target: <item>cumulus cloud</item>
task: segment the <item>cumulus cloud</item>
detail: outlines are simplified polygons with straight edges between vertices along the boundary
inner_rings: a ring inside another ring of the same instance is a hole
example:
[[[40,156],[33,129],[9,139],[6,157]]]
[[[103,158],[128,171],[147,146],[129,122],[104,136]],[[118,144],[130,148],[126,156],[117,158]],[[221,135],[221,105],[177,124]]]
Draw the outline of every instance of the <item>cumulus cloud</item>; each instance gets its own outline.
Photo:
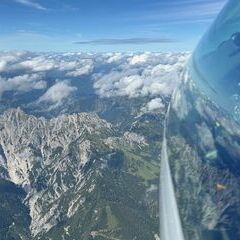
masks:
[[[145,63],[146,63],[149,57],[149,55],[147,54],[142,54],[140,55],[136,55],[129,59],[129,63],[132,65],[140,64]]]
[[[85,76],[85,81],[90,81],[96,94],[103,98],[117,97],[119,96],[132,98],[143,97],[147,97],[153,99],[171,95],[173,91],[179,83],[179,76],[183,69],[188,58],[189,54],[185,53],[153,53],[147,52],[139,54],[129,53],[106,53],[102,54],[82,53],[70,53],[58,54],[56,53],[42,54],[26,52],[0,52],[0,96],[6,91],[26,92],[35,89],[43,89],[48,87],[45,94],[38,100],[41,102],[60,103],[78,89],[74,86],[79,86],[78,77]],[[71,80],[71,84],[67,81],[65,79]]]
[[[111,54],[107,60],[105,61],[108,63],[116,63],[122,61],[123,59],[124,54],[122,53],[114,53],[116,54]]]
[[[53,78],[63,80],[67,78],[76,78],[85,75],[89,74],[93,71],[94,67],[94,57],[90,54],[55,54],[41,54],[26,52],[16,52],[0,52],[0,96],[6,91],[30,91],[34,89],[42,89],[52,84],[53,83],[47,84],[47,81],[53,81],[52,77]]]
[[[94,87],[96,90],[97,94],[98,94],[103,97],[104,97],[124,96],[128,95],[133,97],[137,97],[137,90],[141,87],[143,83],[141,78],[139,76],[135,75],[129,75],[129,77],[126,73],[117,71],[114,71],[110,73],[105,75],[104,75],[94,83]]]
[[[58,82],[47,90],[46,93],[39,98],[39,102],[48,102],[54,104],[58,104],[60,103],[67,98],[75,91],[77,90],[77,88],[70,85],[69,81],[65,80],[66,81],[62,81]]]
[[[21,75],[10,78],[8,78],[0,77],[0,96],[6,91],[7,91],[28,92],[35,89],[42,89],[46,88],[47,83],[43,80],[43,76],[38,74],[24,74],[26,75]]]
[[[69,69],[73,71],[69,71],[66,75],[66,76],[73,77],[78,77],[84,75],[90,74],[93,71],[94,65],[92,60],[84,60],[80,63],[82,64],[76,64],[76,67],[71,69]]]
[[[97,93],[102,97],[126,96],[131,98],[140,97],[146,97],[169,96],[179,83],[179,76],[185,65],[188,55],[186,54],[157,54],[145,53],[126,57],[125,62],[109,73],[103,75],[99,74],[95,75],[95,82],[94,87]]]
[[[34,72],[40,72],[52,70],[52,69],[57,68],[57,67],[54,60],[52,59],[48,59],[47,57],[43,56],[36,56],[38,57],[31,58],[21,62],[15,65],[15,68],[18,69],[29,69],[33,71]]]
[[[10,65],[11,65],[18,62],[19,61],[23,58],[26,53],[26,52],[19,51],[16,51],[12,52],[0,52],[0,73],[8,70]]]
[[[73,76],[75,77],[90,73],[93,69],[94,65],[92,59],[86,59],[75,55],[71,57],[60,55],[42,55],[32,56],[30,55],[17,61],[11,61],[10,56],[0,57],[0,71],[12,71],[16,70],[21,71],[21,70],[25,71],[38,72],[51,72],[49,71],[65,72],[62,74],[66,74],[66,76]]]
[[[157,98],[153,99],[149,102],[147,104],[143,109],[144,113],[145,111],[148,112],[152,112],[163,109],[165,106],[161,98]]]

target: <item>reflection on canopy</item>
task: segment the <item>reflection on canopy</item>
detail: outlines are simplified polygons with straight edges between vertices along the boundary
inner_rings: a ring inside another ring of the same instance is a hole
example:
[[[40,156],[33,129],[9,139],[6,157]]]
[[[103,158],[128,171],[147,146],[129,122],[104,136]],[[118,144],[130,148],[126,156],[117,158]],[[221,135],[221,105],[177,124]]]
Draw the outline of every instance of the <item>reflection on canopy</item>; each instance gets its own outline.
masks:
[[[237,0],[231,0],[224,9],[211,28],[204,37],[198,46],[190,62],[190,69],[193,80],[202,91],[206,95],[229,113],[234,116],[235,119],[240,120],[240,41],[240,2]]]
[[[183,82],[174,93],[166,117],[164,128],[164,135],[162,147],[160,181],[160,234],[161,240],[177,240],[181,239],[208,240],[233,240],[240,239],[240,230],[239,226],[240,218],[240,163],[239,159],[240,153],[240,22],[240,0],[230,0],[213,25],[201,41],[194,53],[186,70],[183,74]]]

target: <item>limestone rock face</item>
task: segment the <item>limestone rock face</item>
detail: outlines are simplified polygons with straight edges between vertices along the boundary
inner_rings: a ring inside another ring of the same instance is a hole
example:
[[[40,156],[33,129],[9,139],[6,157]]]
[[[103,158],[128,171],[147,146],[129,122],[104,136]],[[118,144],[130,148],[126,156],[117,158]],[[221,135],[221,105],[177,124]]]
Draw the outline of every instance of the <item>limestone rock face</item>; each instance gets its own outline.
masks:
[[[99,230],[95,223],[101,224],[105,221],[110,221],[109,216],[104,217],[106,212],[115,211],[116,206],[130,201],[132,192],[136,191],[144,195],[138,197],[146,203],[136,200],[130,204],[134,209],[134,215],[138,213],[138,209],[142,205],[152,204],[151,195],[147,188],[153,185],[151,180],[157,181],[159,168],[155,159],[144,162],[140,153],[144,152],[151,154],[148,141],[139,133],[118,130],[105,120],[101,119],[96,113],[83,113],[67,115],[60,115],[55,118],[48,119],[27,114],[18,108],[5,111],[0,117],[0,173],[2,178],[13,183],[23,189],[26,195],[23,202],[29,212],[30,223],[26,231],[30,233],[25,235],[18,233],[24,239],[46,239],[50,238],[57,239],[61,236],[74,236],[87,234],[87,237],[94,230]],[[106,229],[107,236],[115,233],[123,220],[118,219],[112,230]],[[150,218],[157,223],[156,211]],[[85,226],[87,218],[92,218],[90,225]],[[136,189],[132,189],[136,184],[140,185]],[[97,235],[101,235],[99,231],[95,231]],[[151,167],[155,169],[152,173]],[[108,228],[109,224],[103,227]],[[150,224],[154,227],[158,225]]]
[[[32,220],[31,229],[34,236],[40,231],[47,231],[55,224],[59,214],[60,200],[62,195],[71,189],[72,193],[79,191],[84,184],[88,176],[84,168],[91,160],[92,154],[92,144],[87,137],[93,135],[97,137],[106,135],[112,132],[110,124],[105,121],[100,119],[96,114],[90,113],[83,113],[66,116],[65,115],[49,120],[28,115],[19,109],[13,109],[4,113],[0,118],[0,142],[2,151],[1,160],[1,168],[6,170],[8,179],[14,183],[23,187],[28,194],[27,200],[30,207],[30,213]],[[70,202],[70,206],[75,201],[74,197]]]

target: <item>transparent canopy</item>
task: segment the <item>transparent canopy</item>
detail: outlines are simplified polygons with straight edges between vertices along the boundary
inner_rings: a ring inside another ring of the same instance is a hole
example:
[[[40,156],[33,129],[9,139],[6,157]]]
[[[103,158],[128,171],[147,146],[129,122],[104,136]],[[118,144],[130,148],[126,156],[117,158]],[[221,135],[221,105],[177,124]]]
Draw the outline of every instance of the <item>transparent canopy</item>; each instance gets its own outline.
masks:
[[[160,181],[160,240],[235,240],[240,239],[240,108],[240,0],[230,0],[199,44],[194,52],[188,65],[182,76],[183,82],[174,93],[165,119],[164,136],[162,147]]]
[[[224,9],[220,14],[210,29],[203,38],[195,51],[190,63],[190,69],[193,80],[200,89],[212,100],[229,113],[234,116],[235,119],[240,120],[240,0],[230,0]]]

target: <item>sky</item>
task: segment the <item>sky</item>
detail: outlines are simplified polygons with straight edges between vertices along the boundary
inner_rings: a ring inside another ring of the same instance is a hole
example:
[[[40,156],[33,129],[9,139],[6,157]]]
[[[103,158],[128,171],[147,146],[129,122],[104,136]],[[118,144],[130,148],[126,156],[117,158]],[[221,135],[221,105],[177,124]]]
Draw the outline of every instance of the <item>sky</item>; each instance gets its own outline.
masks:
[[[42,52],[128,52],[142,52],[146,51],[157,52],[168,52],[191,51],[196,45],[200,38],[209,27],[226,2],[226,0],[117,0],[0,0],[0,50],[24,50]]]

